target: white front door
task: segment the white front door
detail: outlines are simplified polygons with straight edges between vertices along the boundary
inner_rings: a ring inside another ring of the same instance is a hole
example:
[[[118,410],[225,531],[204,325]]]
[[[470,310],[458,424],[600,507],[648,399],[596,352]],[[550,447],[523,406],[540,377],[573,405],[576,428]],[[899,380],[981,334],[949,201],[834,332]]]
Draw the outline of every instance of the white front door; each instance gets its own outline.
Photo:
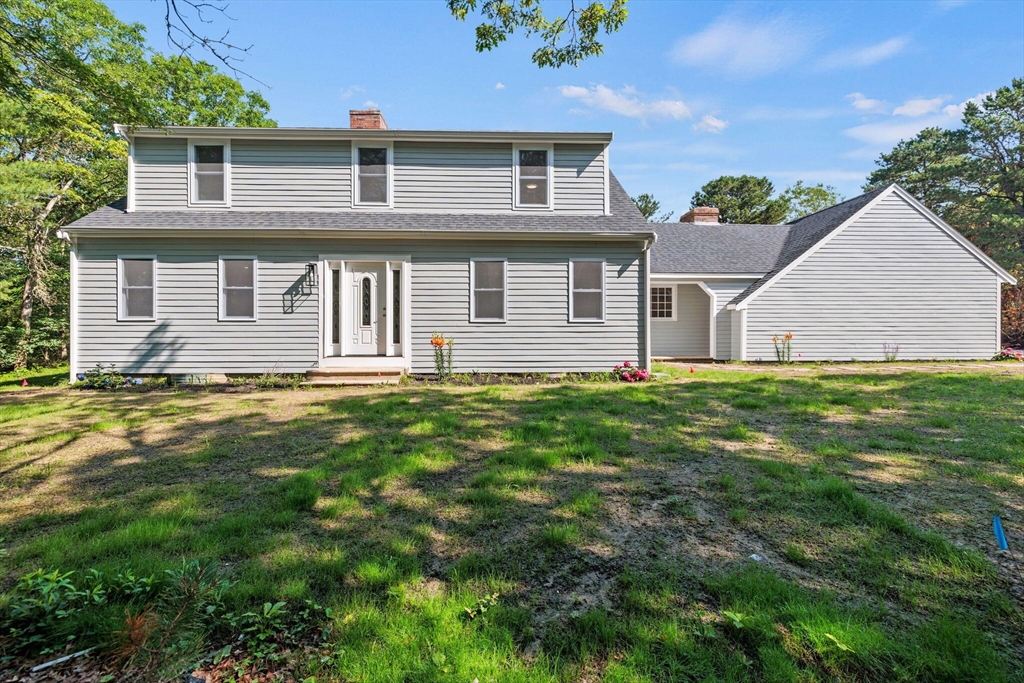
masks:
[[[384,297],[380,295],[380,289],[383,284],[383,268],[375,264],[361,263],[347,264],[348,304],[348,322],[346,333],[346,355],[384,355]]]

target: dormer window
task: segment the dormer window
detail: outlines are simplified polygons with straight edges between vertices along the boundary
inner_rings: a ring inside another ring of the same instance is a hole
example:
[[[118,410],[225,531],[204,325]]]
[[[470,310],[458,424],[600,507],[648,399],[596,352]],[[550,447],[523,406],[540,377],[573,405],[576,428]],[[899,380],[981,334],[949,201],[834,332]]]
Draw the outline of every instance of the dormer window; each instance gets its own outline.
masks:
[[[190,143],[190,204],[197,206],[229,206],[230,147],[228,142],[196,141]]]
[[[515,208],[526,209],[551,209],[551,200],[552,150],[548,148],[533,148],[519,147],[514,150],[515,174]]]
[[[354,189],[355,205],[360,206],[382,206],[386,207],[391,205],[391,146],[357,145],[354,149],[354,169],[355,185]]]

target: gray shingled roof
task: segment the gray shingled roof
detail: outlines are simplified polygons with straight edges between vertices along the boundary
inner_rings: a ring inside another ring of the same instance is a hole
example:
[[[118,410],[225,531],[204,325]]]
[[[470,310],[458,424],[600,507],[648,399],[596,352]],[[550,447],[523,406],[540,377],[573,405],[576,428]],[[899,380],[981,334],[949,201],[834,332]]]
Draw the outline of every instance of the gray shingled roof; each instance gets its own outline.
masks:
[[[710,224],[668,223],[654,225],[658,239],[652,250],[652,271],[659,273],[764,273],[762,277],[729,303],[737,304],[759,289],[775,275],[847,220],[887,188],[879,188],[788,224],[776,225]]]
[[[740,303],[762,287],[783,269],[837,228],[890,186],[876,189],[800,219],[788,225],[789,231],[778,261],[772,269],[729,302],[731,305]]]
[[[652,250],[652,271],[658,273],[755,273],[762,274],[774,268],[779,259],[790,229],[789,225],[703,224],[677,223],[666,223],[653,226],[658,238]]]
[[[571,215],[548,213],[464,214],[355,211],[339,212],[281,211],[138,211],[126,213],[124,200],[106,206],[70,224],[65,230],[73,232],[84,229],[123,230],[168,229],[241,230],[257,232],[264,230],[295,229],[307,231],[329,230],[376,231],[469,231],[624,233],[653,233],[653,226],[645,221],[637,208],[614,176],[610,174],[610,199],[611,215]]]

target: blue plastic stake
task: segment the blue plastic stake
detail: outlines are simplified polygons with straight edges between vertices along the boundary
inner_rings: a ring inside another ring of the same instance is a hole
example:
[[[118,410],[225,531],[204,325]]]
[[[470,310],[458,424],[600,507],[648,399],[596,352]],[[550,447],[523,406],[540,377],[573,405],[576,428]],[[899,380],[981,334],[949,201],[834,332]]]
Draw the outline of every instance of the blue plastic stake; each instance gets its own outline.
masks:
[[[995,515],[993,521],[994,532],[1000,549],[1002,551],[1008,550],[1008,546],[999,515]]]

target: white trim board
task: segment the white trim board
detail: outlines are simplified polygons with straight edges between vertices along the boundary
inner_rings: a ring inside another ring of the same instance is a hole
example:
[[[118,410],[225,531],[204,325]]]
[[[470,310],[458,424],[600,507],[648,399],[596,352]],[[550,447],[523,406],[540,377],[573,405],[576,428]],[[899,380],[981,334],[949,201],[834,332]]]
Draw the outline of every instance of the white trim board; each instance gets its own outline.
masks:
[[[269,128],[178,126],[152,127],[134,127],[115,123],[115,131],[121,135],[133,135],[137,137],[190,137],[203,138],[268,139],[341,140],[361,139],[372,140],[478,142],[522,142],[526,144],[542,142],[576,144],[590,143],[607,144],[613,140],[612,132],[567,132],[473,131],[377,129],[325,128],[297,128],[293,127]]]
[[[717,332],[716,327],[717,297],[717,293],[711,289],[702,281],[695,282],[709,297],[710,310],[709,317],[709,357],[714,359],[716,355]]]
[[[659,280],[682,280],[686,281],[699,280],[720,280],[743,279],[760,279],[766,275],[766,273],[652,273],[652,279]]]

